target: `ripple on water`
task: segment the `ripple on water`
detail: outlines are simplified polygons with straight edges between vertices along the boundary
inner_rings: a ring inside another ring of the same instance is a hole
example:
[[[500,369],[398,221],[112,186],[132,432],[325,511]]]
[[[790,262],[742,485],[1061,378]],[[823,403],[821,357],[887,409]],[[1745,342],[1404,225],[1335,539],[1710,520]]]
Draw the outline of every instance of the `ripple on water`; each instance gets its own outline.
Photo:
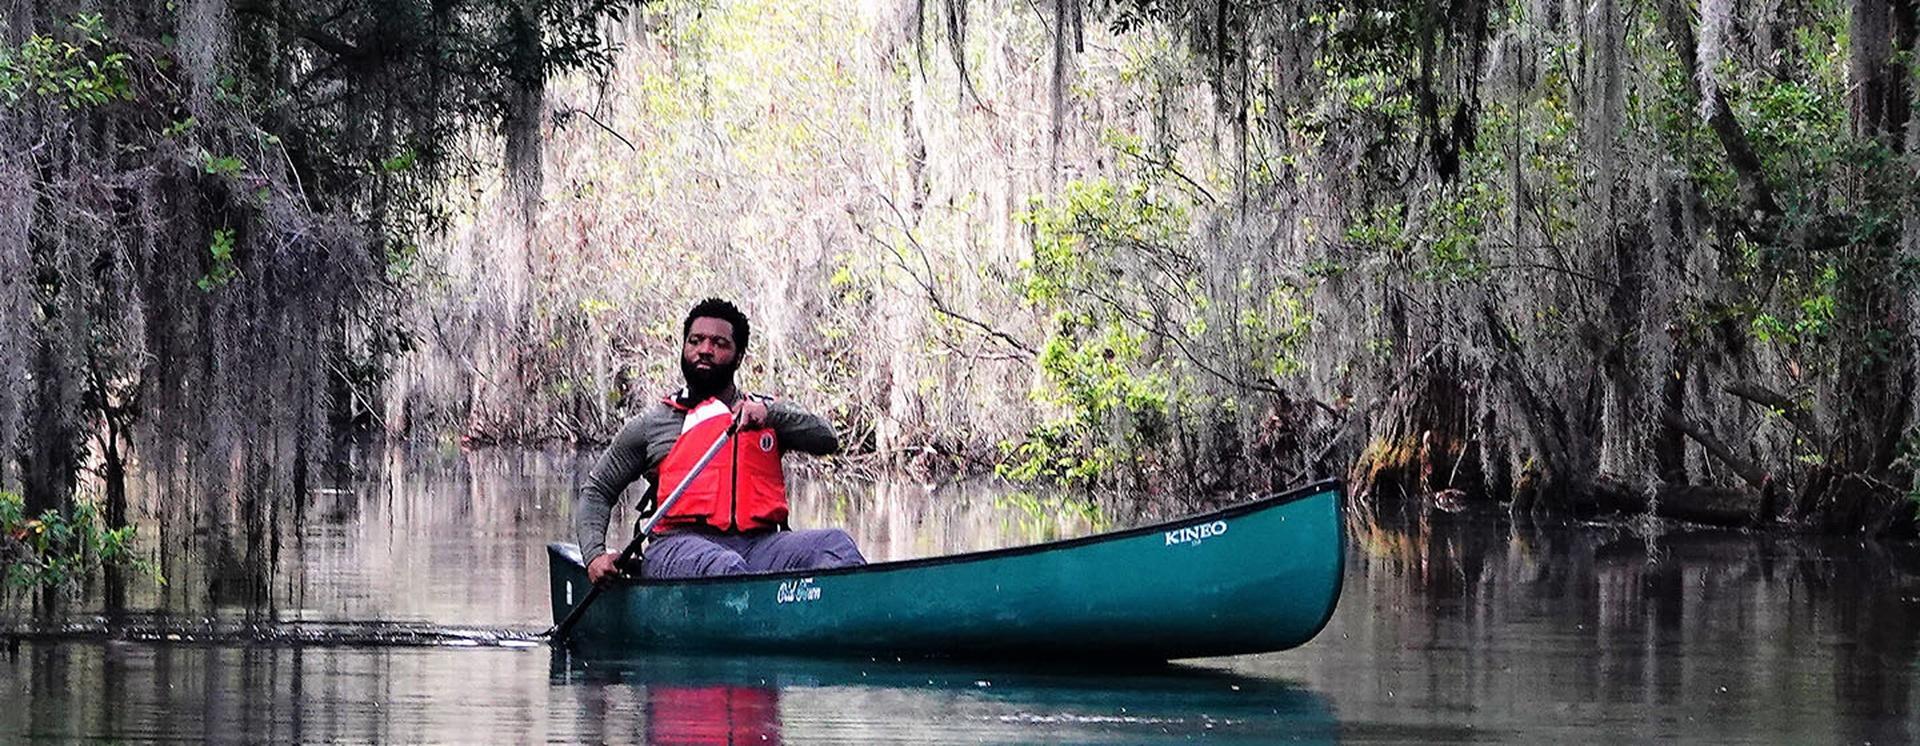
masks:
[[[183,617],[160,615],[141,615],[117,618],[97,617],[36,624],[15,624],[0,628],[0,636],[12,640],[44,642],[80,642],[119,641],[236,646],[363,647],[493,647],[522,648],[539,647],[546,641],[540,632],[525,628],[488,628],[442,626],[423,622],[391,621],[264,621],[207,617]]]

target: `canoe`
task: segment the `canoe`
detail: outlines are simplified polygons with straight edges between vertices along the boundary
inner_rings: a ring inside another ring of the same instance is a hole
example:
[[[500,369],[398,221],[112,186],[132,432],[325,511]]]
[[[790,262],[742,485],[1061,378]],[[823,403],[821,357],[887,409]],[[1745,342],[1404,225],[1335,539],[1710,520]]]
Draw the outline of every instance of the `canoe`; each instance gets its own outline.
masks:
[[[1325,626],[1339,598],[1344,563],[1340,481],[1328,480],[1222,509],[1153,525],[1037,545],[835,569],[683,579],[622,581],[608,588],[580,620],[568,639],[596,651],[682,650],[796,654],[986,658],[1021,657],[1165,660],[1286,650],[1308,642]],[[552,543],[549,547],[553,615],[557,623],[590,588],[577,546]]]

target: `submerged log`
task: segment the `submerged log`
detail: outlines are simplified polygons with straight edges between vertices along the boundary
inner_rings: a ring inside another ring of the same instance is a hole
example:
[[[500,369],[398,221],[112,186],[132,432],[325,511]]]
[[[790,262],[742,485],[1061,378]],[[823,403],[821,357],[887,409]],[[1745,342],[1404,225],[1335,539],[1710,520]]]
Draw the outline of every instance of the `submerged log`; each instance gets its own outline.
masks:
[[[1767,525],[1783,519],[1789,524],[1833,534],[1861,534],[1901,539],[1915,535],[1920,506],[1881,481],[1858,475],[1835,473],[1825,469],[1814,472],[1797,494],[1790,494],[1790,488],[1769,478],[1759,490],[1709,485],[1662,484],[1631,480],[1612,475],[1601,475],[1556,489],[1542,486],[1516,487],[1519,492],[1537,497],[1543,506],[1588,515],[1605,514],[1636,515],[1650,513],[1662,518],[1714,526],[1747,527]],[[1516,499],[1512,509],[1519,513],[1530,508]]]
[[[1765,502],[1760,496],[1750,491],[1705,485],[1665,485],[1655,491],[1653,512],[1661,517],[1704,524],[1728,526],[1746,526],[1759,524],[1767,518],[1764,512]]]
[[[1764,502],[1759,494],[1745,490],[1707,485],[1671,484],[1649,485],[1602,474],[1572,486],[1566,494],[1567,506],[1579,512],[1635,514],[1651,513],[1662,518],[1716,526],[1739,527],[1755,525],[1767,518],[1762,511]]]

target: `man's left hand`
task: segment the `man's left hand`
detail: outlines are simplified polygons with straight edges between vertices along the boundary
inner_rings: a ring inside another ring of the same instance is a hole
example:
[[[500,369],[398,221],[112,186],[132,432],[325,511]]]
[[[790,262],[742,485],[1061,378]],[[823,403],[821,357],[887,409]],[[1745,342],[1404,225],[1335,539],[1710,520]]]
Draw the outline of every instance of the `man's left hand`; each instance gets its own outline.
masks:
[[[736,428],[740,430],[752,430],[767,426],[768,407],[762,402],[748,398],[740,401],[732,410]]]

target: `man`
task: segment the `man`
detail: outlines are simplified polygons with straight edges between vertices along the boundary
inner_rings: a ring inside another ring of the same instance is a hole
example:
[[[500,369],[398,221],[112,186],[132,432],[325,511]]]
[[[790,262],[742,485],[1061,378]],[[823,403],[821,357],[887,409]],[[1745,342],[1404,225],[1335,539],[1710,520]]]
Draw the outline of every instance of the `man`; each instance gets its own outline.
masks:
[[[628,422],[593,468],[576,498],[575,528],[592,583],[616,573],[617,554],[604,546],[609,517],[625,487],[644,476],[649,486],[640,503],[646,511],[675,490],[730,423],[737,420],[738,431],[661,519],[640,568],[644,578],[671,578],[836,567],[866,563],[848,534],[840,529],[786,530],[788,507],[779,458],[789,450],[824,456],[838,451],[838,438],[829,423],[788,403],[743,394],[733,382],[750,339],[750,325],[744,314],[727,301],[711,298],[696,304],[684,321],[681,369],[687,388],[649,407],[644,413]]]

